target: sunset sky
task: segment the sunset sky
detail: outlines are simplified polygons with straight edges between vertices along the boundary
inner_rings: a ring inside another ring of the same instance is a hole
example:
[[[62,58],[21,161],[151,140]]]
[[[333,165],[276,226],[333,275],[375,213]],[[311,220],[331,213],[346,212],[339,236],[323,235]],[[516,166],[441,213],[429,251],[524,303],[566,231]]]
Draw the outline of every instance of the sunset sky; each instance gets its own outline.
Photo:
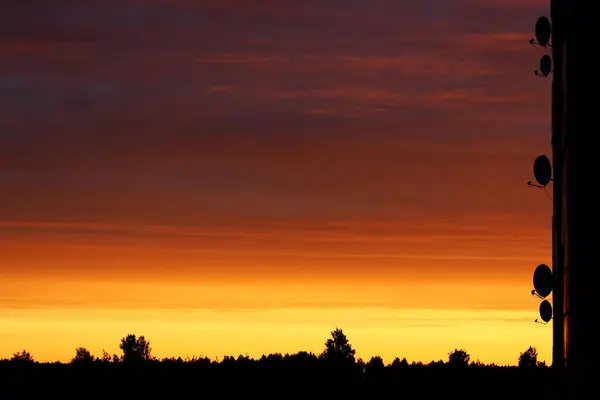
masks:
[[[474,360],[512,365],[529,345],[539,348],[540,359],[551,361],[551,327],[534,323],[540,300],[531,296],[533,270],[540,263],[550,264],[552,204],[544,190],[527,187],[536,155],[550,153],[550,80],[533,76],[544,51],[528,45],[537,17],[549,13],[549,0],[55,0],[5,0],[0,15],[0,359],[26,347],[38,361],[69,360],[79,345],[98,355],[118,352],[119,339],[129,333],[147,336],[156,356],[211,356],[321,350],[332,329],[341,327],[361,358],[381,355],[387,363],[397,357],[426,362],[445,358],[453,348],[465,348]]]

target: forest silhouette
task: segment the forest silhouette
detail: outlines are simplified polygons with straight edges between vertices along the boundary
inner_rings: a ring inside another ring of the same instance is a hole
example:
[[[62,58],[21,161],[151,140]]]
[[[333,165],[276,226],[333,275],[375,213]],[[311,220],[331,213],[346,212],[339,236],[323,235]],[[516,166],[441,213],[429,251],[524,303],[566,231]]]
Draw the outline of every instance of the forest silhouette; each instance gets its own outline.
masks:
[[[12,358],[0,361],[0,396],[4,398],[28,398],[32,396],[67,398],[137,398],[155,396],[171,398],[192,396],[197,397],[265,396],[281,398],[327,395],[336,397],[367,398],[390,396],[398,398],[437,398],[441,396],[455,396],[465,399],[498,398],[538,399],[547,398],[551,388],[553,369],[537,359],[537,350],[531,346],[516,357],[517,366],[501,366],[473,361],[466,349],[455,349],[449,353],[447,359],[428,363],[412,362],[397,357],[387,366],[377,354],[367,361],[355,358],[355,351],[342,329],[336,328],[325,343],[321,354],[302,351],[294,354],[270,354],[254,359],[244,355],[228,356],[214,360],[204,357],[158,359],[152,356],[151,344],[145,337],[129,334],[122,338],[119,347],[122,354],[110,354],[104,351],[101,356],[94,356],[86,348],[77,347],[70,363],[50,362],[38,363],[26,349],[14,354]]]

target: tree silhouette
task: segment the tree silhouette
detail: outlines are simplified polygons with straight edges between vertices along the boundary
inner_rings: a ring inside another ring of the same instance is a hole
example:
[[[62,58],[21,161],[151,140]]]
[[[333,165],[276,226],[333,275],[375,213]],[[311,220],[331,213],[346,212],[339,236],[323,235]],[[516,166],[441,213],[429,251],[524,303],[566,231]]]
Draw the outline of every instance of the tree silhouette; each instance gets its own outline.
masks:
[[[536,366],[539,367],[547,367],[547,365],[545,361],[537,361]]]
[[[76,349],[76,353],[72,360],[70,361],[73,363],[90,363],[94,361],[95,359],[93,355],[85,348],[81,347],[77,347]]]
[[[123,391],[124,382],[132,388],[124,390],[139,398],[149,398],[163,392],[174,398],[184,398],[199,389],[204,393],[233,390],[243,397],[263,396],[267,393],[279,392],[283,386],[283,397],[308,397],[313,393],[331,393],[336,398],[378,398],[395,391],[406,394],[416,390],[423,398],[441,398],[448,394],[449,388],[460,391],[461,400],[479,399],[490,396],[489,390],[493,390],[492,397],[505,398],[526,398],[530,400],[544,400],[556,376],[551,368],[540,368],[536,348],[530,347],[519,356],[519,365],[538,368],[519,368],[486,364],[478,361],[471,362],[466,350],[454,349],[447,360],[437,360],[426,364],[397,358],[389,365],[385,366],[382,359],[377,355],[365,360],[354,358],[354,352],[340,329],[336,329],[328,340],[322,357],[303,351],[292,354],[266,354],[256,359],[248,355],[224,356],[220,362],[206,357],[185,358],[174,356],[150,362],[129,362],[150,359],[150,345],[144,338],[129,334],[121,342],[124,357],[119,358],[104,351],[100,358],[93,357],[85,347],[78,347],[69,366],[59,362],[35,362],[27,350],[16,352],[10,360],[0,360],[0,378],[3,393],[18,393],[40,389],[44,393],[33,397],[65,397],[65,389],[79,394],[97,390],[119,394]],[[461,390],[471,382],[475,383],[473,390]]]
[[[367,369],[383,369],[385,366],[383,360],[380,356],[376,355],[377,356],[373,356],[366,364]]]
[[[455,349],[455,350],[449,353],[448,364],[454,366],[469,366],[470,356],[464,349]]]
[[[310,364],[315,362],[318,358],[316,355],[310,352],[304,351],[299,351],[298,353],[286,355],[286,360],[288,360],[296,364],[301,365],[310,365]]]
[[[337,328],[331,332],[331,336],[325,343],[325,347],[324,352],[320,355],[323,359],[329,362],[342,363],[355,363],[355,351],[350,344],[346,336],[341,329]]]
[[[270,365],[275,365],[281,362],[284,358],[282,354],[278,353],[272,353],[267,355],[263,355],[260,360],[260,361]]]
[[[522,368],[530,368],[538,366],[537,357],[538,356],[537,349],[531,346],[524,352],[520,353],[518,360],[518,366]]]
[[[35,362],[33,358],[29,352],[25,349],[24,349],[20,352],[18,352],[14,353],[11,359],[12,362],[21,364],[31,364]]]
[[[409,364],[406,358],[403,358],[402,360],[398,357],[396,357],[391,364],[391,367],[400,367],[400,366],[404,367],[409,365]]]
[[[128,363],[132,362],[147,361],[151,359],[151,351],[150,342],[146,340],[143,335],[137,338],[135,334],[128,334],[127,336],[121,339],[120,348],[123,352],[123,356],[122,357],[123,361]]]
[[[105,363],[109,363],[113,361],[113,356],[112,356],[107,352],[103,348],[102,354],[103,352],[102,357],[99,358],[99,360]],[[117,358],[118,360],[118,355]]]

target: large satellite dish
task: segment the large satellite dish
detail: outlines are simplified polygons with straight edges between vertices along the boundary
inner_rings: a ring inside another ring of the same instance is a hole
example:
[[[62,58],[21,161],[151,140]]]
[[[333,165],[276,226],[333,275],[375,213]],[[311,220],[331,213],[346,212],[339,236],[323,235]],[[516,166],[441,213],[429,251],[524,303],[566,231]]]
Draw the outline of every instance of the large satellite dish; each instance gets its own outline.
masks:
[[[550,56],[549,55],[545,55],[541,57],[540,62],[540,66],[539,70],[541,75],[545,77],[549,75],[552,69],[552,60]]]
[[[540,264],[535,270],[533,276],[533,283],[535,291],[540,297],[544,298],[548,296],[552,291],[553,283],[553,275],[551,270],[549,266],[545,264]]]
[[[547,17],[542,16],[537,19],[535,30],[535,35],[537,43],[541,46],[544,47],[548,45],[550,40],[551,34],[551,24]]]
[[[552,307],[549,301],[547,300],[543,300],[540,305],[539,310],[540,316],[543,321],[547,323],[552,319],[552,316],[553,312]]]
[[[535,159],[534,164],[534,175],[537,182],[544,188],[550,182],[552,173],[552,167],[548,157],[544,155],[540,155]]]

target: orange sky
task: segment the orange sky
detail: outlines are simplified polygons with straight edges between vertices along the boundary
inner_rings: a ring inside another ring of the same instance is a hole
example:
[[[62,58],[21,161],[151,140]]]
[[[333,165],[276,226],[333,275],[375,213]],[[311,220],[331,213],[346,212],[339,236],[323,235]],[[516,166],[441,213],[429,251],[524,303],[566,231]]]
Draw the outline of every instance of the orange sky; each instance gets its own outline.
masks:
[[[318,352],[332,329],[341,326],[364,359],[379,353],[389,363],[395,356],[424,361],[444,359],[453,348],[463,347],[482,362],[512,363],[530,344],[539,348],[541,359],[550,360],[552,328],[534,323],[539,302],[530,295],[534,267],[550,262],[551,202],[543,190],[527,188],[536,155],[550,152],[550,81],[532,75],[543,52],[528,45],[536,18],[548,12],[549,1],[325,1],[174,1],[160,0],[23,2],[11,1],[0,20],[0,358],[25,347],[39,360],[69,360],[77,346],[116,352],[119,339],[129,333],[146,334],[158,356],[216,355],[307,350]],[[23,31],[24,19],[34,26]]]

